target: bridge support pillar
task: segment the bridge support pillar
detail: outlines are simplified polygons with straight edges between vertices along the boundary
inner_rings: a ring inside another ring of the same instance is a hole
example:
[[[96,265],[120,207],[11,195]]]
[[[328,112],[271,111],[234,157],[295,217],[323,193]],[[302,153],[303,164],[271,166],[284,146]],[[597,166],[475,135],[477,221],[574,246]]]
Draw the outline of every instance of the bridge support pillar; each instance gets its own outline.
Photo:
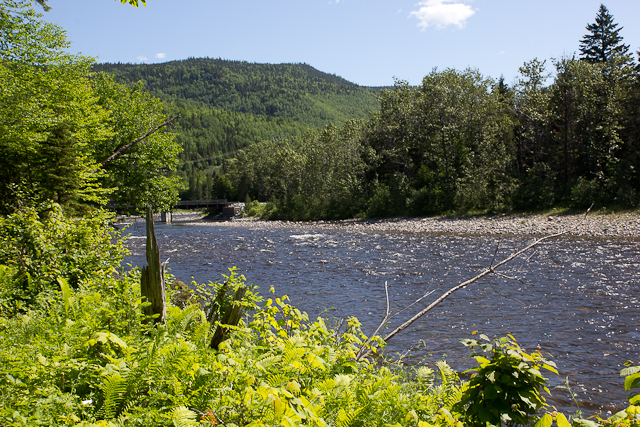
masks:
[[[170,212],[162,212],[161,215],[161,222],[166,223],[168,223],[167,224],[172,222],[172,213]]]

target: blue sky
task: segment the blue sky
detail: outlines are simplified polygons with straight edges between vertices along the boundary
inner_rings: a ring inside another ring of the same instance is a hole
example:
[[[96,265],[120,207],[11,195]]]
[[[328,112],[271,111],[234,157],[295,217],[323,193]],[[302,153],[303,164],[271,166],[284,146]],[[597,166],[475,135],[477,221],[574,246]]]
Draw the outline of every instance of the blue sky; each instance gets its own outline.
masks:
[[[523,63],[535,58],[548,60],[579,52],[579,43],[586,32],[585,25],[594,22],[601,0],[307,0],[147,0],[147,6],[137,9],[114,0],[48,0],[52,10],[44,14],[45,19],[64,27],[72,44],[71,51],[99,58],[99,62],[155,63],[197,57],[207,57],[262,63],[306,63],[324,72],[335,74],[355,83],[366,86],[392,86],[395,77],[416,85],[434,68],[477,68],[483,75],[497,78],[503,74],[507,83],[512,83]],[[640,49],[640,0],[609,0],[604,2],[622,29],[621,34],[634,53]]]

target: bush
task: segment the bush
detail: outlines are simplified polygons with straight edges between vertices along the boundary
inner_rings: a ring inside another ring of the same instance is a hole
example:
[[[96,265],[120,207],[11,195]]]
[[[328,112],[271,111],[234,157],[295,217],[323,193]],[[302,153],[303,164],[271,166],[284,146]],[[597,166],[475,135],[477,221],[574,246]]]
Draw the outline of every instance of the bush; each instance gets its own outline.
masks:
[[[439,365],[441,381],[435,381],[431,369],[421,369],[414,378],[391,365],[379,366],[368,361],[355,361],[355,354],[367,340],[356,319],[350,319],[344,332],[332,331],[321,318],[311,322],[306,315],[287,303],[287,297],[265,299],[248,290],[244,303],[253,313],[232,330],[231,337],[216,350],[209,348],[213,328],[199,302],[229,282],[231,287],[244,286],[244,279],[232,269],[222,282],[195,287],[193,305],[167,307],[167,325],[147,326],[143,321],[138,271],[119,278],[106,276],[98,280],[86,279],[75,290],[63,279],[58,280],[58,289],[47,292],[44,303],[11,317],[0,317],[0,386],[3,391],[0,424],[5,425],[177,425],[199,425],[219,423],[231,426],[304,425],[410,425],[445,424],[453,402],[459,398],[460,382],[455,373],[443,363]]]
[[[0,218],[0,265],[6,266],[4,284],[0,297],[3,309],[13,311],[35,304],[37,297],[43,292],[59,289],[58,279],[63,279],[74,289],[87,280],[98,281],[114,274],[126,253],[119,232],[109,224],[114,218],[110,212],[95,210],[80,218],[72,218],[65,215],[61,207],[53,202],[46,204],[27,204],[8,216]]]
[[[481,341],[470,339],[462,341],[465,346],[481,349],[484,354],[474,357],[480,366],[470,370],[473,374],[468,386],[455,408],[463,414],[464,422],[468,425],[502,425],[513,426],[520,425],[525,426],[530,424],[539,410],[546,406],[545,399],[540,393],[541,388],[549,393],[546,381],[539,369],[546,369],[557,374],[555,364],[544,359],[539,352],[527,354],[517,343],[512,335],[491,341],[485,335],[481,335]]]

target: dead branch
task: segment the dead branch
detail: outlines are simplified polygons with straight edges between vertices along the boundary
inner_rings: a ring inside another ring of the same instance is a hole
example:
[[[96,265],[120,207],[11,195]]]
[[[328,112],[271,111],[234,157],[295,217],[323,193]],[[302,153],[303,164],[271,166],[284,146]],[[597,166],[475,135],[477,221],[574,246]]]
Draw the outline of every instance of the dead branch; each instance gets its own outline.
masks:
[[[384,325],[388,323],[389,321],[418,303],[428,296],[430,296],[436,290],[429,290],[426,292],[419,298],[409,305],[398,311],[392,315],[389,315],[390,311],[390,304],[389,299],[387,282],[385,282],[385,288],[387,307],[386,315],[381,322],[373,334],[371,334],[366,342],[362,344],[356,356],[358,360],[365,352],[365,346],[370,343]]]
[[[531,284],[521,279],[514,276],[510,276],[503,274],[499,272],[494,271],[493,273],[500,277],[510,280],[517,281],[523,284],[528,286],[532,286]]]
[[[181,117],[181,114],[178,114],[173,117],[164,121],[164,122],[148,131],[142,136],[131,142],[123,146],[117,150],[110,156],[101,163],[100,167],[104,167],[106,164],[120,156],[126,151],[144,140],[162,128],[173,122],[176,119]],[[95,173],[99,170],[97,169],[93,172]]]
[[[429,296],[435,292],[435,288],[434,290],[430,290],[426,292],[419,298],[409,305],[395,313],[395,314],[389,317],[389,321],[403,312],[407,310],[413,306],[421,301],[428,296]]]
[[[365,352],[364,350],[367,345],[371,343],[372,338],[375,337],[382,327],[385,325],[389,318],[390,312],[390,305],[388,289],[388,283],[389,282],[385,281],[386,306],[386,312],[385,316],[377,328],[361,346],[357,354],[356,358],[359,358],[361,354]]]
[[[387,342],[396,335],[404,330],[447,298],[456,291],[461,289],[469,285],[490,274],[495,273],[495,270],[511,261],[520,255],[544,241],[553,238],[557,237],[566,233],[565,231],[540,238],[524,248],[512,254],[494,266],[492,261],[491,265],[481,273],[472,278],[457,285],[450,289],[428,306],[398,327],[382,339]],[[368,356],[373,351],[369,350],[357,355],[358,359]]]

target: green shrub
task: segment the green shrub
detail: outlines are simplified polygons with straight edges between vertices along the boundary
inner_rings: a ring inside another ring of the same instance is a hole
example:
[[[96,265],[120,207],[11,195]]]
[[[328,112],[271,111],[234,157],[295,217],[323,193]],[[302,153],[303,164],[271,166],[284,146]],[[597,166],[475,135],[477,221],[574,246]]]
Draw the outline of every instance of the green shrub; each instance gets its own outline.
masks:
[[[520,347],[511,335],[491,341],[484,335],[480,335],[481,340],[467,339],[463,341],[463,345],[482,350],[483,354],[474,357],[480,366],[469,371],[474,374],[455,409],[463,414],[465,425],[483,426],[488,423],[492,425],[523,426],[529,425],[534,419],[537,412],[546,405],[544,397],[540,393],[541,389],[549,393],[546,380],[539,370],[543,368],[557,374],[555,364],[544,359],[539,352],[528,354]]]
[[[8,216],[0,218],[0,264],[8,267],[11,272],[11,279],[7,278],[0,294],[4,310],[15,311],[24,306],[32,306],[41,292],[59,289],[58,278],[64,279],[74,288],[78,288],[81,283],[90,279],[94,281],[113,275],[126,253],[119,232],[110,225],[114,215],[102,210],[94,210],[79,218],[72,218],[65,215],[61,207],[55,203],[27,204]]]
[[[414,379],[393,366],[355,360],[355,354],[367,340],[355,318],[350,319],[344,332],[332,331],[321,318],[311,322],[306,315],[287,303],[287,297],[265,299],[250,291],[244,303],[255,311],[233,328],[229,339],[221,344],[218,352],[208,347],[213,330],[200,303],[223,286],[247,286],[233,268],[222,282],[196,287],[191,303],[182,308],[170,304],[167,310],[167,324],[155,327],[145,325],[142,314],[138,271],[118,278],[105,276],[98,280],[84,279],[75,290],[65,279],[57,280],[58,290],[47,292],[43,303],[11,317],[0,316],[0,388],[3,394],[0,417],[2,425],[158,425],[210,425],[212,421],[229,426],[314,425],[358,426],[369,425],[448,425],[452,405],[460,396],[460,380],[446,364],[439,364],[440,380],[434,380],[432,371],[419,370]]]

